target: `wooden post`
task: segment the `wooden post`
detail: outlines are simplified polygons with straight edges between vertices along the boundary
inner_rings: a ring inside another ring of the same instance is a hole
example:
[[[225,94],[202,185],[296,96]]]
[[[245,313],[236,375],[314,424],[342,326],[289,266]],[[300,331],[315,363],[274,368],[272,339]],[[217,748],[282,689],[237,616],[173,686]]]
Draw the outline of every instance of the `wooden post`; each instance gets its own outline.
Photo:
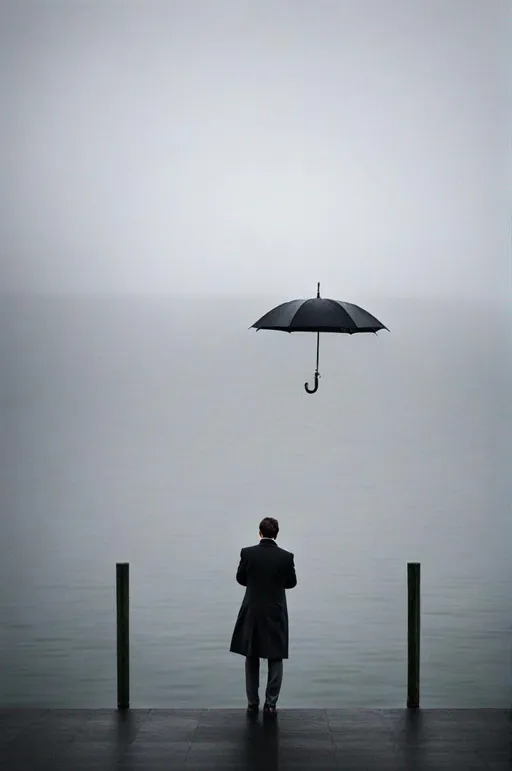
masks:
[[[420,672],[420,563],[407,563],[407,570],[408,600],[408,673],[407,696],[407,708],[419,708]]]
[[[128,709],[130,697],[129,690],[129,563],[116,563],[116,593],[117,615],[117,695],[118,709]]]

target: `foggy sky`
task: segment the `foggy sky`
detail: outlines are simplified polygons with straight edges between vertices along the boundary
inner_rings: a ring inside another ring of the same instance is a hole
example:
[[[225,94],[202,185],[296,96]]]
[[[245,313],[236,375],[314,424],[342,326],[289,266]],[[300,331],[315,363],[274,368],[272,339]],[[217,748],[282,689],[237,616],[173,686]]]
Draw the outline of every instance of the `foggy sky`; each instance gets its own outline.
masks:
[[[281,292],[288,297],[313,295],[320,279],[327,295],[356,300],[358,292],[397,295],[435,294],[492,295],[508,285],[510,236],[509,65],[506,58],[511,29],[509,4],[504,0],[221,0],[60,2],[15,0],[1,3],[0,57],[2,182],[0,193],[0,286],[2,290],[160,292]]]

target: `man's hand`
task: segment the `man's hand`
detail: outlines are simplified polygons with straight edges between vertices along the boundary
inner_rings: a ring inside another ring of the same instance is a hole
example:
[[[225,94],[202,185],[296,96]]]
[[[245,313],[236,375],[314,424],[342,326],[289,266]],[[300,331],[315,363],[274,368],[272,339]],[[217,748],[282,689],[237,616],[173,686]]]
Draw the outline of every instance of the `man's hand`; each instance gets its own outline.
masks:
[[[237,571],[236,576],[236,580],[239,584],[243,586],[247,586],[247,560],[244,553],[244,549],[242,549],[240,555],[240,562]]]
[[[294,588],[297,584],[297,580],[295,568],[294,563],[294,555],[290,553],[290,564],[289,564],[285,581],[285,589],[289,589]]]

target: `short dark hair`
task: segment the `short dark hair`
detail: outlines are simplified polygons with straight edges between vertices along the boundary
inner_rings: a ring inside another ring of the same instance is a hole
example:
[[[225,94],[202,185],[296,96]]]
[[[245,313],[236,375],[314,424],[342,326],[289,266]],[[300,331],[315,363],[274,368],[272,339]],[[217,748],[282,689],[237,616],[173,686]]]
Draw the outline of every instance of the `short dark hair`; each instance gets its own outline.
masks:
[[[269,517],[265,517],[260,523],[259,528],[260,532],[263,537],[271,538],[275,539],[277,537],[279,530],[279,526],[278,522],[275,518]]]

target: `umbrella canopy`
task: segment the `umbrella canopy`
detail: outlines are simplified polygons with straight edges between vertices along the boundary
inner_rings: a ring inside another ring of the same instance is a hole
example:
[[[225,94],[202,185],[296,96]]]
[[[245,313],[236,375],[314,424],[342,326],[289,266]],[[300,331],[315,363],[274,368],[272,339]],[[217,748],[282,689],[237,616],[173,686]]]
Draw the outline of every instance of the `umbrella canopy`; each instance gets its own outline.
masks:
[[[388,329],[381,322],[368,312],[357,305],[337,300],[320,297],[320,284],[318,284],[316,298],[292,300],[279,305],[268,312],[251,326],[257,330],[264,329],[292,332],[317,332],[317,356],[315,376],[315,385],[311,390],[306,382],[305,389],[308,393],[315,393],[318,388],[319,370],[319,338],[320,332],[342,333],[350,334],[361,333],[375,333],[382,329]]]

